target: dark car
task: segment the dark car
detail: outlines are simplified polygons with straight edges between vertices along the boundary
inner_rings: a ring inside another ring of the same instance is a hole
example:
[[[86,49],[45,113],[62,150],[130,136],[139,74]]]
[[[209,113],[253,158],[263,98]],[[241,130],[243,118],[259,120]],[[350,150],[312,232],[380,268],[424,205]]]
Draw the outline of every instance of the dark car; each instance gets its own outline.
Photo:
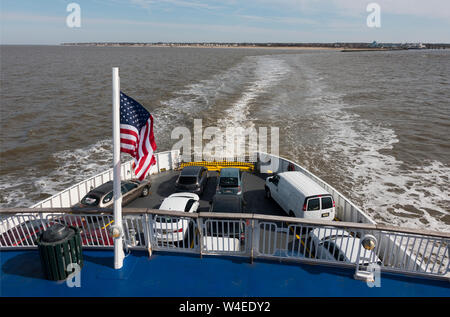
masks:
[[[207,235],[215,237],[220,237],[237,238],[243,241],[245,237],[244,221],[240,220],[231,219],[229,220],[207,220],[205,223],[206,227]],[[215,213],[243,213],[243,201],[242,197],[238,195],[216,194],[213,198],[210,208],[210,212]]]
[[[206,186],[208,176],[207,173],[207,168],[200,166],[185,166],[182,170],[175,184],[177,192],[188,192],[195,193],[201,195],[203,192]]]
[[[110,181],[90,191],[75,207],[95,207],[106,208],[112,206],[114,201],[113,198],[113,181]],[[144,197],[148,195],[150,191],[151,186],[150,181],[146,180],[142,181],[134,180],[130,180],[126,181],[122,181],[121,184],[122,201],[122,205],[126,205],[135,199],[139,197]]]
[[[216,191],[217,194],[227,194],[242,195],[242,185],[240,173],[240,168],[222,168],[220,172],[218,183]]]

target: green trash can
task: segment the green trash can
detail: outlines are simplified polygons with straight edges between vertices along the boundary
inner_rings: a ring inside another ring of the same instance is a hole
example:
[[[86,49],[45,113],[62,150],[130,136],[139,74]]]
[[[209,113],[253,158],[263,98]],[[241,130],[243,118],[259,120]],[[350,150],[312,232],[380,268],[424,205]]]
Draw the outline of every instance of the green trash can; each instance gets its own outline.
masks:
[[[80,230],[76,227],[66,226],[58,223],[51,226],[38,237],[37,242],[42,266],[47,279],[57,281],[66,279],[74,270],[67,271],[68,265],[71,264],[77,264],[81,270],[83,265],[82,250],[82,246],[80,234]]]

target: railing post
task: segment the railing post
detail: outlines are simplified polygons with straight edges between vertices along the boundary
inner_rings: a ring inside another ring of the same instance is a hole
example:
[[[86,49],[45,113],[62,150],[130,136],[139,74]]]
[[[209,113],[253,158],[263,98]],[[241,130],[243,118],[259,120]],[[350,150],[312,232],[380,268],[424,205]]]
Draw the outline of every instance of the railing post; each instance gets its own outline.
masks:
[[[250,263],[253,264],[254,254],[254,241],[257,241],[257,239],[255,239],[255,219],[251,219],[251,231],[250,248],[251,246],[250,255]]]
[[[199,234],[199,250],[200,258],[202,258],[203,254],[203,219],[200,217],[198,217],[197,220],[197,226]]]
[[[151,228],[151,223],[150,223],[148,214],[145,214],[143,218],[143,223],[144,237],[147,249],[150,257],[152,256],[152,251],[151,236],[150,232]]]

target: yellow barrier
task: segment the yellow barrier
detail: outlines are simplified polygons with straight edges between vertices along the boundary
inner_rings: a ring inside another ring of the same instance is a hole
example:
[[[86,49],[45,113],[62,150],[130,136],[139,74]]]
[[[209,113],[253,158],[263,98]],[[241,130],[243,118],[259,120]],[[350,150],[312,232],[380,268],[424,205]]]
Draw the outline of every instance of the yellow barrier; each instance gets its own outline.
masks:
[[[243,171],[253,172],[255,169],[254,163],[238,162],[218,161],[220,162],[197,161],[199,162],[193,162],[181,163],[180,166],[181,169],[187,166],[202,166],[206,167],[209,171],[219,171],[219,173],[222,168],[227,168],[231,167],[238,168]]]

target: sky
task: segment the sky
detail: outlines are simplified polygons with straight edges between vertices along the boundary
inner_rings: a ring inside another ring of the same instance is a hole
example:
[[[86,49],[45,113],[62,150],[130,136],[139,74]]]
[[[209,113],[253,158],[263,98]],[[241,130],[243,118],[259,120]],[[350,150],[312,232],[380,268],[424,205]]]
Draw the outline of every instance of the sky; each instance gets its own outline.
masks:
[[[285,43],[356,42],[379,42],[450,43],[450,0],[444,0],[188,0],[6,0],[0,0],[0,44],[34,44],[57,45],[61,43],[80,42],[279,42]],[[67,12],[67,6],[71,3],[79,4],[80,11],[80,27],[69,27],[65,19],[73,12]],[[368,27],[366,18],[372,13],[366,10],[369,3],[376,3],[380,9],[380,27]]]

